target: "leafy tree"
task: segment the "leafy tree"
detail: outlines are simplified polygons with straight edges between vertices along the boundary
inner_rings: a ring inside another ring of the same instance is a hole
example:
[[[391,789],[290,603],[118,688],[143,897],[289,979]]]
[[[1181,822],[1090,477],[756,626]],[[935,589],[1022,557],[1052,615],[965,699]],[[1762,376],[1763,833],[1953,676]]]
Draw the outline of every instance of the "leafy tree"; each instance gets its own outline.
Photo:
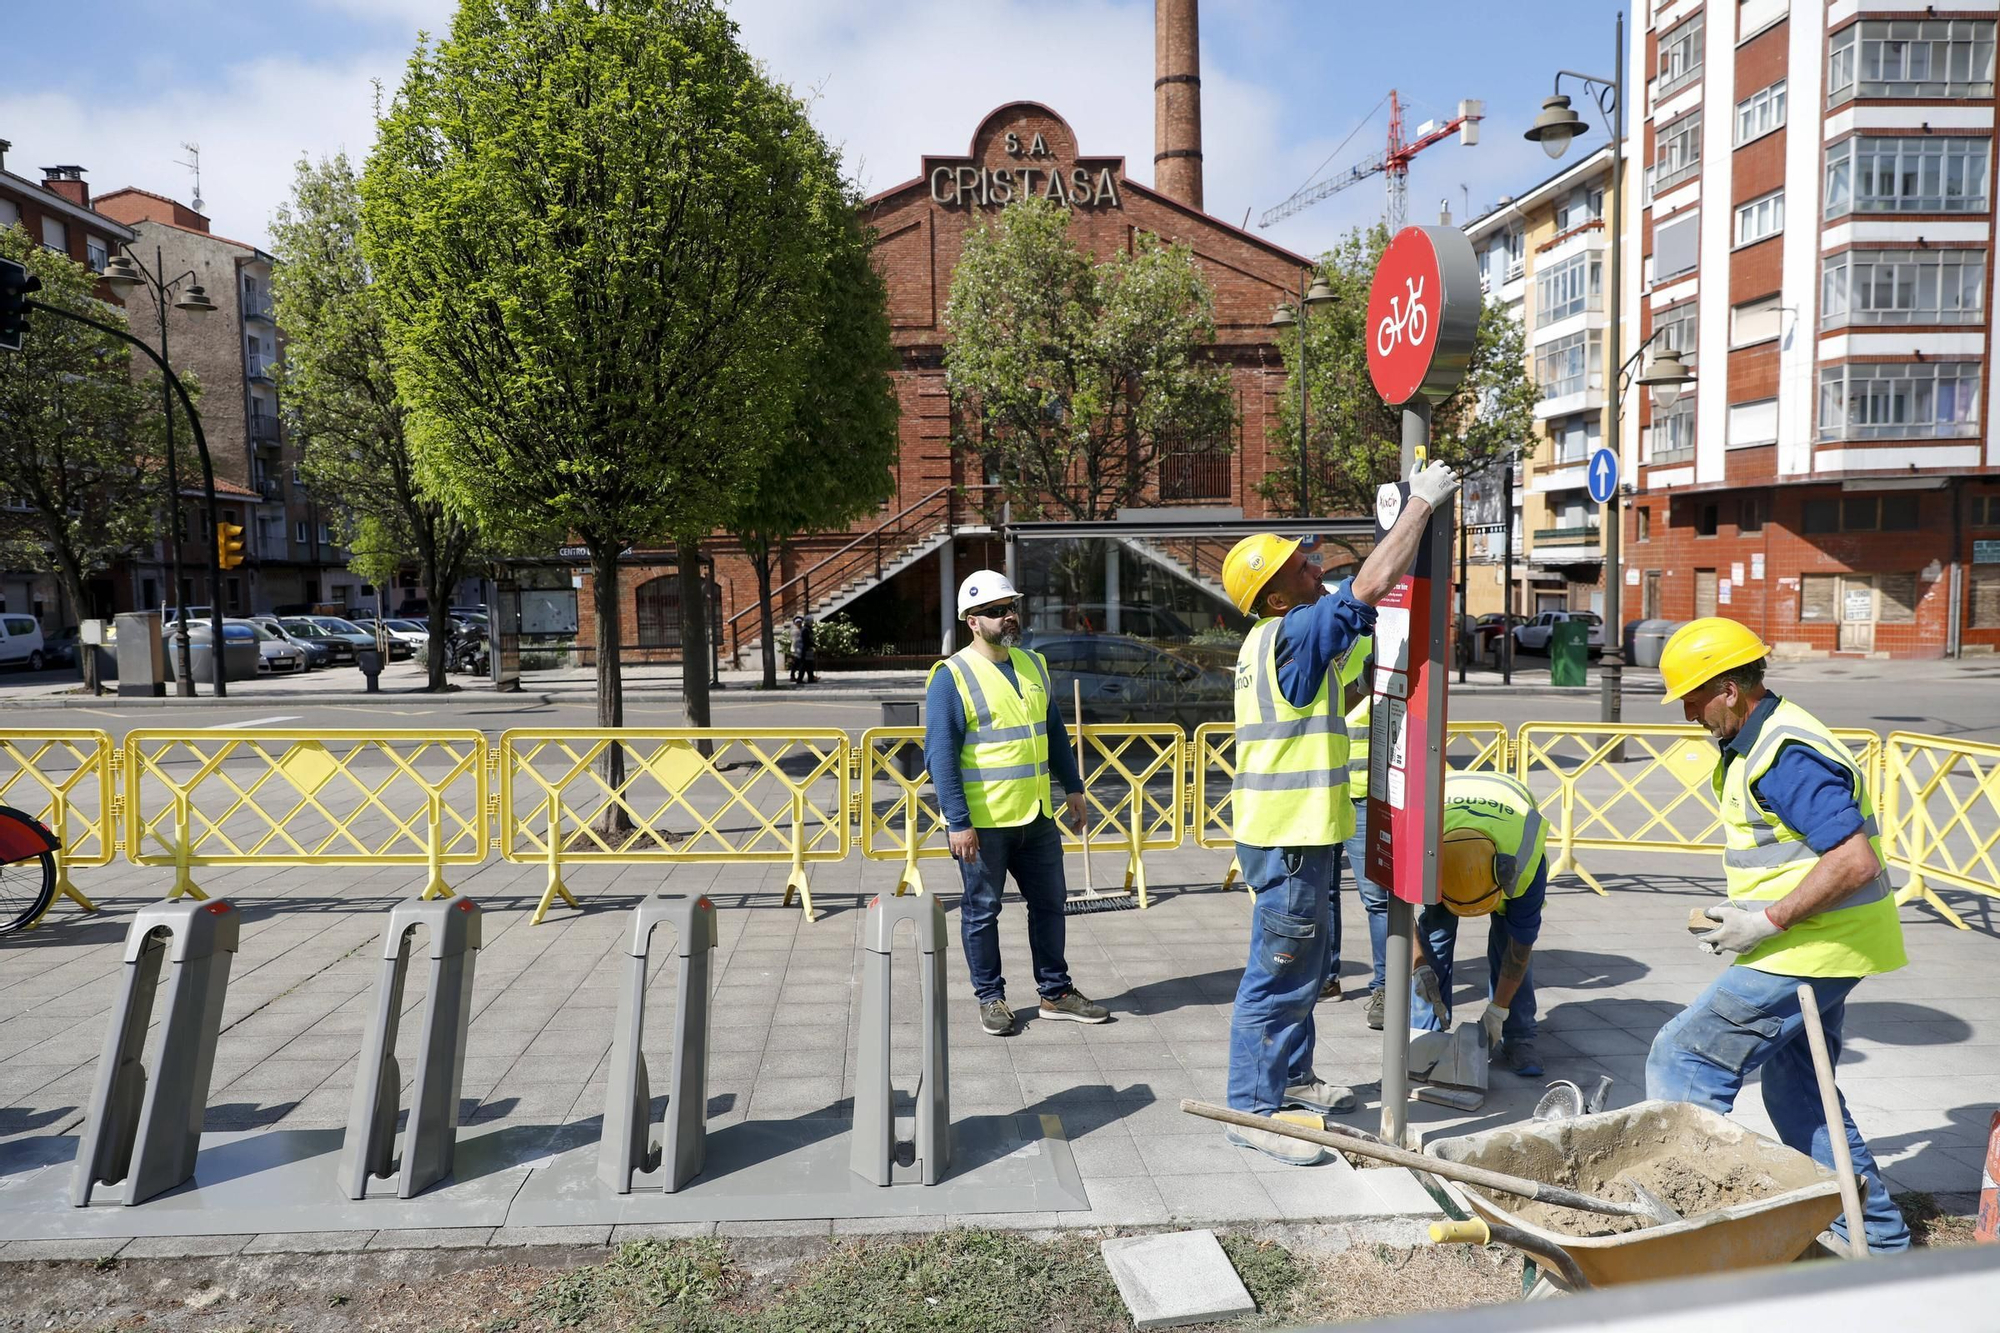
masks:
[[[850,224],[845,246],[830,260],[817,302],[818,318],[813,332],[813,364],[786,429],[724,524],[739,539],[757,572],[763,688],[776,688],[777,640],[773,629],[772,560],[791,536],[838,529],[876,508],[894,491],[890,470],[897,449],[897,406],[890,374],[898,362],[889,334],[885,288],[868,255],[869,239],[856,217]]]
[[[760,72],[715,0],[462,0],[447,40],[415,51],[362,179],[363,245],[383,293],[401,393],[418,418],[420,474],[501,540],[571,533],[588,549],[595,604],[599,725],[622,726],[618,554],[626,542],[671,537],[686,572],[697,568],[700,540],[718,526],[794,417],[792,405],[809,362],[796,332],[812,325],[826,261],[848,243],[852,198],[836,159],[795,98]],[[693,725],[708,724],[705,609],[699,596],[682,599],[686,714]]]
[[[1354,230],[1320,260],[1319,271],[1334,289],[1336,301],[1310,310],[1306,319],[1308,504],[1316,514],[1370,513],[1378,485],[1397,479],[1401,447],[1401,408],[1383,403],[1368,377],[1365,321],[1370,283],[1389,237],[1385,226]],[[1432,454],[1465,471],[1479,471],[1518,448],[1524,455],[1533,449],[1534,407],[1541,395],[1525,364],[1525,334],[1519,322],[1498,305],[1486,305],[1477,324],[1475,348],[1466,377],[1454,394],[1432,410]],[[1277,341],[1288,374],[1273,438],[1273,466],[1259,487],[1266,500],[1287,513],[1300,513],[1299,468],[1298,336],[1289,331]]]
[[[296,165],[292,196],[273,219],[273,290],[279,323],[288,337],[282,372],[286,407],[304,444],[300,469],[305,482],[332,506],[340,542],[351,549],[350,567],[379,586],[393,586],[397,572],[414,558],[428,607],[430,639],[441,646],[449,633],[449,595],[466,573],[476,536],[472,525],[419,475],[409,414],[395,383],[381,295],[359,241],[361,199],[358,180],[344,152],[315,164],[303,158]],[[429,689],[447,688],[444,652],[428,654]]]
[[[86,580],[139,550],[167,508],[153,492],[162,471],[158,375],[134,381],[131,349],[112,335],[44,312],[34,312],[21,352],[0,352],[0,485],[27,508],[0,513],[0,557],[10,566],[52,573],[70,613],[80,618],[87,613]],[[0,228],[0,256],[24,264],[43,284],[34,299],[124,329],[122,311],[94,300],[96,275],[65,256],[35,243],[23,228]],[[182,415],[177,436],[185,449],[191,438]],[[182,479],[191,476],[191,452],[182,458]],[[202,569],[200,550],[191,551],[194,571]]]
[[[1069,211],[1047,200],[1014,202],[968,236],[953,278],[946,316],[945,369],[959,426],[958,447],[977,451],[1020,515],[1039,515],[1047,507],[1080,521],[1109,517],[1145,492],[1164,445],[1176,438],[1227,442],[1235,413],[1226,369],[1208,356],[1215,337],[1213,294],[1189,250],[1141,234],[1133,250],[1097,262],[1068,237]]]

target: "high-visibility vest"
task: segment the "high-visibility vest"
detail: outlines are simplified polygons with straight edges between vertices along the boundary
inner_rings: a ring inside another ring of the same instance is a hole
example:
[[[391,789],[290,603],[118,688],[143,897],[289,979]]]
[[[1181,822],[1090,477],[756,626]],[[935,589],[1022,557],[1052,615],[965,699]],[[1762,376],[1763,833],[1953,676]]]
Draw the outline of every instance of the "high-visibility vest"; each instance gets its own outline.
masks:
[[[1238,654],[1234,690],[1236,766],[1232,800],[1233,837],[1239,842],[1262,847],[1331,846],[1353,834],[1353,804],[1347,793],[1348,744],[1343,721],[1333,708],[1331,691],[1338,687],[1332,672],[1324,678],[1312,701],[1302,709],[1289,704],[1279,686],[1276,656],[1280,619],[1267,616],[1252,627]]]
[[[1864,775],[1844,744],[1814,716],[1785,699],[1767,717],[1749,753],[1729,763],[1726,752],[1719,759],[1712,779],[1725,836],[1725,882],[1731,901],[1762,904],[1780,900],[1803,882],[1819,858],[1800,833],[1758,802],[1750,790],[1768,771],[1786,743],[1803,744],[1847,770],[1868,840],[1879,861],[1882,857],[1879,825]],[[1803,920],[1733,961],[1778,975],[1810,977],[1860,977],[1893,970],[1908,963],[1900,924],[1886,869],[1835,907]]]
[[[1039,815],[1053,815],[1047,728],[1051,693],[1047,663],[1038,653],[1016,647],[1008,649],[1016,680],[1011,684],[997,665],[969,646],[931,669],[950,670],[966,715],[966,734],[958,755],[960,774],[973,826],[1003,829],[1029,823]]]
[[[1515,872],[1512,879],[1499,885],[1505,897],[1516,898],[1532,884],[1545,859],[1546,825],[1531,791],[1520,780],[1504,774],[1485,772],[1451,772],[1446,776],[1443,803],[1443,832],[1448,833],[1457,828],[1474,828],[1488,836],[1498,854],[1513,857]]]
[[[1344,714],[1348,741],[1349,796],[1357,804],[1367,798],[1368,782],[1369,734],[1372,716],[1372,691],[1364,691],[1356,704]],[[1341,660],[1340,682],[1343,688],[1361,677],[1373,648],[1373,636],[1364,636],[1357,640]]]

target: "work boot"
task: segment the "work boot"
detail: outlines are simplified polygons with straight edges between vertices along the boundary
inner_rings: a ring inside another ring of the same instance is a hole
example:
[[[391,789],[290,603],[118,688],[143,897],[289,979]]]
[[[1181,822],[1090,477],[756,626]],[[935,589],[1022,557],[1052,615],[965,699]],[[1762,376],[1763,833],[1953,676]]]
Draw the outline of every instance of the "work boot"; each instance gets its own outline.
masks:
[[[1368,997],[1365,1013],[1366,1026],[1372,1030],[1381,1030],[1384,1025],[1385,1001],[1385,990],[1378,988],[1371,991]]]
[[[1544,1072],[1534,1041],[1530,1039],[1504,1041],[1500,1054],[1502,1063],[1512,1072],[1526,1078],[1540,1077]]]
[[[1225,1131],[1225,1139],[1234,1145],[1255,1150],[1283,1164],[1295,1166],[1312,1166],[1324,1159],[1325,1151],[1320,1146],[1266,1130],[1244,1127],[1231,1127]]]
[[[1055,999],[1041,998],[1038,1015],[1046,1019],[1059,1019],[1099,1025],[1109,1020],[1109,1011],[1103,1006],[1095,1003],[1072,988]]]
[[[1341,997],[1341,987],[1337,977],[1331,977],[1323,984],[1318,997],[1319,1001],[1338,1001]]]
[[[1004,999],[1002,998],[983,1003],[980,1008],[982,1028],[988,1035],[1005,1036],[1012,1032],[1015,1022],[1015,1015]]]
[[[1351,1112],[1357,1104],[1355,1093],[1347,1087],[1315,1079],[1286,1088],[1283,1105],[1302,1107],[1322,1115]]]

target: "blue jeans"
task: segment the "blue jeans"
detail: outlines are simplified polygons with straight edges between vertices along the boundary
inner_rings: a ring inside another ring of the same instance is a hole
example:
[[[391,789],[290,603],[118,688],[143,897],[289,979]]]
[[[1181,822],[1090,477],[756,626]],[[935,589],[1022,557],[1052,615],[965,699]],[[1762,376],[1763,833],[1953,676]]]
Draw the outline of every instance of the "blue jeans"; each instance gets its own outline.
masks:
[[[1255,892],[1250,954],[1237,991],[1231,1022],[1228,1104],[1235,1109],[1263,1115],[1281,1107],[1286,1088],[1312,1080],[1315,1041],[1314,1006],[1327,973],[1328,911],[1337,880],[1336,846],[1267,848],[1238,843],[1237,856],[1246,881]]]
[[[1343,859],[1348,875],[1353,881],[1366,916],[1371,950],[1372,973],[1369,988],[1371,994],[1382,989],[1385,983],[1385,953],[1387,934],[1387,908],[1389,896],[1387,889],[1374,883],[1366,874],[1367,809],[1365,800],[1356,800],[1355,805],[1355,834],[1342,844]],[[1329,978],[1338,974],[1340,933],[1337,914],[1333,929],[1333,959],[1330,965]]]
[[[1416,926],[1448,1003],[1452,991],[1455,947],[1460,919],[1440,904],[1422,909]],[[1509,1006],[1509,1015],[1502,1025],[1502,1042],[1531,1041],[1537,1033],[1537,1003],[1531,963]],[[1509,936],[1502,918],[1496,913],[1490,919],[1487,946],[1489,1000],[1499,973]],[[1426,1030],[1443,1030],[1450,1014],[1438,1015],[1424,999],[1416,994],[1413,984],[1411,999],[1411,1027]]]
[[[1063,911],[1066,895],[1061,836],[1053,819],[1039,814],[1030,823],[1008,828],[979,828],[979,859],[974,863],[958,862],[964,889],[960,904],[961,938],[976,997],[982,1005],[1005,997],[1005,977],[1001,974],[998,923],[1006,877],[1011,872],[1028,910],[1028,933],[1037,989],[1041,996],[1053,999],[1073,988],[1066,966],[1066,921]]]
[[[1797,978],[1733,964],[1655,1035],[1646,1064],[1646,1097],[1690,1102],[1728,1114],[1748,1073],[1761,1067],[1766,1110],[1782,1142],[1830,1169],[1834,1162],[1797,992],[1801,979],[1811,982],[1819,1007],[1831,1062],[1838,1064],[1846,998],[1859,978]],[[1910,1232],[1842,1098],[1841,1105],[1853,1167],[1863,1178],[1863,1222],[1871,1252],[1896,1252],[1910,1248]],[[1848,1237],[1844,1214],[1831,1225],[1837,1236]]]

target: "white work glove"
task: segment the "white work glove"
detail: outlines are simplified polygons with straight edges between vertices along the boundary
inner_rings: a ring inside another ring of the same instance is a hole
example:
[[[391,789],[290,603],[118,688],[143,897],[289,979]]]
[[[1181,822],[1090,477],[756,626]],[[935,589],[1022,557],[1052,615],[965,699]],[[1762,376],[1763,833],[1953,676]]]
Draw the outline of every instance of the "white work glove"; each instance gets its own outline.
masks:
[[[1414,472],[1409,481],[1412,497],[1426,501],[1434,511],[1442,511],[1443,504],[1459,487],[1460,479],[1447,464],[1439,460],[1433,460]]]
[[[1501,1043],[1503,1026],[1510,1013],[1509,1009],[1489,1000],[1480,1020],[1489,1042],[1489,1048],[1497,1048]]]
[[[1441,1015],[1445,1012],[1444,996],[1435,970],[1426,962],[1415,968],[1411,976],[1416,994],[1430,1005],[1434,1013]]]
[[[1696,937],[1699,947],[1713,955],[1719,955],[1724,951],[1740,954],[1751,950],[1780,933],[1781,929],[1771,921],[1765,909],[1753,910],[1726,902],[1707,908],[1704,915],[1719,923],[1717,929]]]

